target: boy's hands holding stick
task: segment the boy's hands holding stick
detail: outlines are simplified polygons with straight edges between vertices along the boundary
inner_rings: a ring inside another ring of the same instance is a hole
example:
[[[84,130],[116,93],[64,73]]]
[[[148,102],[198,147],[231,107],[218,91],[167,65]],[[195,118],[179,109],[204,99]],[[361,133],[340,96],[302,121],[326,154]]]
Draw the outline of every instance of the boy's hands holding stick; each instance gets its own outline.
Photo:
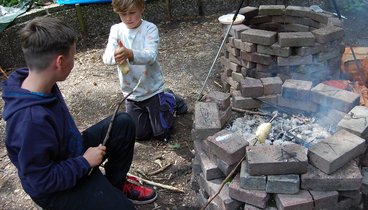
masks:
[[[96,147],[89,147],[83,155],[83,156],[87,161],[89,164],[91,168],[95,167],[101,164],[103,160],[104,156],[106,153],[106,146],[105,146],[101,144]]]
[[[121,40],[119,40],[118,43],[118,48],[115,49],[114,54],[115,62],[120,65],[120,64],[124,64],[127,60],[132,60],[133,56],[133,54],[132,50],[125,47]]]

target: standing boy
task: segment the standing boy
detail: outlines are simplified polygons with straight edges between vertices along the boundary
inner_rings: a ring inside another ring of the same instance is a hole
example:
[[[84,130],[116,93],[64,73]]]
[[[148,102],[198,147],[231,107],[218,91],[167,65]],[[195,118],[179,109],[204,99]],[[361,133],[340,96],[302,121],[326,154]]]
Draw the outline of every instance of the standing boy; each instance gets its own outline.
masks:
[[[134,209],[132,202],[139,203],[145,203],[152,202],[157,196],[154,190],[133,184],[134,180],[126,176],[132,161],[134,149],[135,125],[127,113],[119,113],[116,117],[106,146],[101,145],[107,130],[111,117],[107,118],[87,129],[81,134],[78,130],[72,117],[66,105],[56,82],[66,80],[74,65],[74,56],[76,52],[76,36],[73,30],[62,21],[49,17],[39,17],[29,22],[20,32],[20,41],[28,68],[18,69],[3,83],[3,98],[5,102],[3,116],[6,123],[6,146],[9,158],[16,167],[23,188],[38,205],[45,209]],[[107,157],[108,161],[105,165],[105,177],[101,172],[98,167]],[[87,175],[93,167],[91,175]]]
[[[122,22],[114,25],[111,28],[107,46],[104,53],[103,58],[104,64],[113,65],[117,64],[120,83],[121,88],[124,95],[129,94],[133,89],[140,79],[141,82],[139,88],[130,95],[126,103],[126,111],[133,119],[137,128],[136,135],[136,140],[146,140],[152,137],[162,140],[167,140],[170,136],[170,130],[173,125],[173,116],[176,103],[174,94],[164,92],[164,80],[162,71],[158,59],[159,32],[157,27],[152,23],[141,19],[144,9],[144,0],[112,0],[112,5],[113,9],[119,16]]]

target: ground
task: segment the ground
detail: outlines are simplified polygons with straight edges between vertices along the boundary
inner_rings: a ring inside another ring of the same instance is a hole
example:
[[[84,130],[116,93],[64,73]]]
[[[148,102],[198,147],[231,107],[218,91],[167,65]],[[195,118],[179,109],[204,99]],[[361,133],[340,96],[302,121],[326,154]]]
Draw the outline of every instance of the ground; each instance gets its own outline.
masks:
[[[184,191],[184,193],[177,192],[157,187],[159,197],[155,203],[136,207],[140,210],[157,209],[165,210],[180,209],[200,209],[196,204],[196,197],[190,186],[191,172],[191,161],[194,156],[191,135],[193,112],[194,105],[205,79],[222,41],[223,30],[217,19],[221,14],[198,17],[189,17],[185,19],[164,22],[158,24],[161,37],[160,52],[160,62],[163,68],[166,86],[185,99],[189,107],[189,113],[176,117],[176,126],[170,142],[166,143],[156,140],[136,143],[134,159],[130,173],[141,176],[147,174],[146,179],[178,188]],[[81,131],[104,118],[111,115],[121,97],[115,67],[103,65],[101,57],[107,40],[107,36],[89,40],[80,40],[78,48],[78,52],[75,59],[75,67],[68,79],[59,84],[72,114],[78,126]],[[7,157],[4,146],[5,132],[5,122],[1,120],[0,125],[0,209],[35,209],[34,205],[28,195],[23,191],[18,179],[15,169]],[[355,12],[342,14],[349,18],[344,24],[346,32],[345,41],[354,46],[363,46],[368,47],[368,14],[363,12],[359,15]],[[205,90],[219,90],[218,81],[220,69],[217,61]],[[172,164],[169,168],[157,174],[148,176],[148,174],[168,164]],[[0,100],[0,108],[2,109],[4,101]]]

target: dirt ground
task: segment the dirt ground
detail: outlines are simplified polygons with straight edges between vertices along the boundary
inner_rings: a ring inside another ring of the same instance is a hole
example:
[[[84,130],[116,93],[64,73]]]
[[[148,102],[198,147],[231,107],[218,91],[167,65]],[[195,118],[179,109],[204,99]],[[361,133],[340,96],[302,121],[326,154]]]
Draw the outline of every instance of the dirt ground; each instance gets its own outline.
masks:
[[[185,99],[189,107],[189,113],[176,117],[176,126],[170,142],[166,143],[155,140],[136,143],[134,160],[130,173],[141,176],[145,174],[149,180],[182,189],[184,193],[176,192],[158,187],[159,198],[154,203],[136,207],[140,210],[157,209],[165,210],[182,209],[200,209],[196,204],[196,195],[190,188],[191,170],[191,161],[194,156],[191,134],[194,103],[196,99],[221,43],[223,30],[217,19],[221,14],[202,17],[189,17],[185,19],[158,23],[161,39],[160,50],[160,62],[163,68],[166,86]],[[107,40],[107,36],[91,40],[81,40],[75,60],[75,67],[68,79],[59,84],[72,114],[78,126],[81,131],[95,123],[112,114],[117,102],[121,97],[115,67],[103,65],[101,57]],[[34,205],[28,195],[23,191],[17,176],[16,170],[7,157],[4,145],[5,135],[5,122],[1,119],[0,124],[0,209],[35,209]],[[342,14],[348,18],[343,25],[346,31],[346,42],[355,46],[363,46],[368,47],[368,14],[352,12]],[[209,80],[206,90],[221,90],[215,81],[219,78],[220,66],[217,62]],[[171,163],[171,166],[162,172],[149,176],[154,171]],[[0,100],[0,108],[2,109],[4,101]]]

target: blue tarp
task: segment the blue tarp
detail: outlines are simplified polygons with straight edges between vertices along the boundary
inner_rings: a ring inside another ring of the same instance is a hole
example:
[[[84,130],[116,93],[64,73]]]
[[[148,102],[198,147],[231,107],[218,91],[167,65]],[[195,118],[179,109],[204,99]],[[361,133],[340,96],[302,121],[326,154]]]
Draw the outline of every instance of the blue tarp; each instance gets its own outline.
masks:
[[[32,0],[24,0],[20,2],[19,5],[12,7],[4,7],[0,5],[0,32],[4,31],[13,21],[15,18],[24,13],[29,9],[32,4]]]
[[[111,4],[112,0],[57,0],[57,3],[62,5],[65,4],[82,4],[97,3],[103,3],[110,2]]]

